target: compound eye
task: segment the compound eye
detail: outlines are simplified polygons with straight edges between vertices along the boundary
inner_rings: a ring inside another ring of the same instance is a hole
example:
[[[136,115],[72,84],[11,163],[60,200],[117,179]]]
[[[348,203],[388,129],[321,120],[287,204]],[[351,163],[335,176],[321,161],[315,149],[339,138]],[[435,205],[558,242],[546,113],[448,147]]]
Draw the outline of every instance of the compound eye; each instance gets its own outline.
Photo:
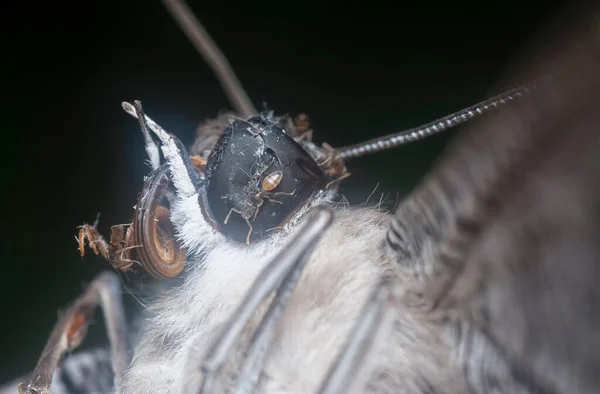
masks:
[[[262,184],[262,189],[265,191],[271,191],[275,189],[280,183],[282,179],[283,175],[282,171],[276,171],[274,172],[269,174],[263,179]]]
[[[265,238],[282,228],[292,215],[317,194],[325,188],[330,179],[307,151],[289,135],[284,130],[281,125],[268,116],[260,115],[244,120],[235,120],[227,128],[214,147],[206,165],[206,181],[199,191],[201,208],[205,218],[217,231],[238,242],[249,243]],[[247,215],[245,209],[249,202],[254,204],[252,215]]]

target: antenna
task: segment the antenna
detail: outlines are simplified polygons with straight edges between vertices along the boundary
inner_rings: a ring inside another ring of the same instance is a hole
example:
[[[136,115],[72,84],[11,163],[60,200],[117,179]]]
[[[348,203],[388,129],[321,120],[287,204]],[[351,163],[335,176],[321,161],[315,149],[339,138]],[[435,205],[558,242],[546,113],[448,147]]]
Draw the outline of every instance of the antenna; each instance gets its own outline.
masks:
[[[233,106],[238,114],[244,117],[249,117],[258,113],[256,110],[242,86],[226,58],[188,6],[184,1],[178,0],[162,0],[165,6],[197,50],[212,69]]]
[[[535,87],[535,83],[531,82],[488,99],[472,106],[420,126],[360,143],[336,149],[340,159],[347,160],[390,149],[412,142],[420,140],[455,127],[516,99],[528,93]],[[163,0],[164,4],[194,46],[213,70],[230,100],[237,113],[245,117],[249,117],[258,113],[249,98],[224,55],[184,1],[180,0]]]
[[[380,137],[353,145],[337,148],[340,158],[346,160],[355,158],[393,148],[412,142],[417,141],[459,125],[518,98],[530,92],[535,87],[535,83],[529,83],[521,86],[495,96],[472,106],[425,124],[420,126],[385,136]]]

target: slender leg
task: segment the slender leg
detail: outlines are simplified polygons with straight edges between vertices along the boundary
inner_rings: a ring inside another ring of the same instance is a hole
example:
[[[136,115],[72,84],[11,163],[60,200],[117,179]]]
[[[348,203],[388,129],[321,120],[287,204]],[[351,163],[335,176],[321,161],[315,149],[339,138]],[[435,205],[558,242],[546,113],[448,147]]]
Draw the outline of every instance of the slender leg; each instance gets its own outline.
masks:
[[[328,164],[333,158],[333,156],[328,156],[325,160],[317,164],[320,166],[324,166]]]
[[[246,352],[246,357],[242,366],[242,374],[238,382],[241,392],[251,391],[256,382],[273,336],[276,324],[282,313],[302,271],[317,242],[333,220],[333,212],[327,207],[316,207],[306,220],[296,235],[282,251],[271,261],[254,282],[242,302],[231,315],[230,319],[216,341],[211,345],[202,364],[201,369],[204,375],[203,380],[200,384],[200,391],[195,387],[186,387],[184,392],[205,393],[214,393],[214,388],[219,386],[218,381],[222,367],[228,359],[243,330],[262,302],[276,289],[277,293],[253,338],[249,347]]]
[[[319,389],[318,394],[328,394],[354,392],[359,392],[363,391],[364,380],[368,378],[369,368],[364,368],[370,356],[376,352],[389,329],[391,329],[397,307],[399,288],[393,283],[385,280],[380,283],[363,309],[353,330],[344,348],[328,372]]]
[[[346,173],[344,174],[338,178],[334,180],[329,182],[325,187],[325,189],[328,189],[331,185],[339,182],[343,180],[344,179],[348,178],[351,174],[350,173]]]
[[[98,304],[102,306],[112,353],[115,376],[115,386],[117,391],[121,384],[124,372],[130,361],[129,347],[126,338],[126,322],[120,295],[121,290],[118,276],[112,272],[104,272],[95,278],[85,291],[65,313],[55,326],[48,340],[40,358],[27,384],[21,382],[19,389],[19,394],[49,394],[53,376],[64,353],[73,350],[82,342],[87,332],[88,325]]]
[[[253,227],[250,222],[247,218],[244,218],[249,227],[249,231],[246,238],[246,244],[249,245],[250,245],[250,237],[253,230]]]
[[[286,195],[291,196],[295,195],[296,189],[292,190],[294,191],[287,193],[289,192],[270,192],[269,195],[271,196]],[[280,201],[279,203],[281,203]]]
[[[238,212],[233,208],[231,208],[226,217],[224,221],[224,224],[227,224],[230,218],[231,214],[235,211]]]
[[[304,141],[310,142],[312,141],[313,131],[314,130],[308,130],[299,135],[298,138],[299,140]]]
[[[142,245],[131,245],[134,241],[133,232],[133,227],[130,226],[126,232],[124,240],[124,247],[122,247],[119,251],[121,255],[121,257],[127,257],[122,255],[130,250],[142,247]],[[140,264],[140,263],[134,260],[127,260],[133,262]]]
[[[134,241],[133,234],[133,229],[130,223],[126,225],[116,225],[111,227],[110,243],[113,249],[112,253],[115,257],[113,264],[121,271],[127,271],[134,264],[142,265],[141,263],[131,258],[131,250],[142,247],[142,245],[131,245]],[[127,231],[124,233],[124,226],[128,226]]]
[[[260,376],[261,371],[265,360],[279,319],[283,313],[289,299],[297,284],[303,269],[310,255],[310,250],[298,256],[295,264],[289,273],[284,277],[270,306],[253,336],[249,346],[245,353],[246,355],[241,367],[241,372],[239,376],[236,391],[237,394],[248,394],[253,393]]]
[[[292,196],[294,195],[296,190],[294,190],[294,191],[290,193],[284,192],[269,192],[268,194],[264,193],[263,198],[257,206],[252,220],[256,220],[257,214],[258,216],[259,211],[263,204],[265,199],[272,203],[283,204],[281,201],[276,200],[272,198],[273,196],[284,195],[288,195]]]
[[[264,193],[262,198],[260,202],[257,206],[252,220],[256,220],[257,214],[258,216],[259,211],[263,204],[265,199],[272,203],[283,204],[281,201],[276,200],[271,197],[281,195],[287,195],[292,196],[295,194],[296,190],[296,188],[294,191],[290,193],[284,192],[272,192]]]
[[[249,219],[244,217],[244,219],[249,227],[249,231],[246,238],[246,244],[250,246],[250,237],[253,230],[253,227],[250,222]],[[231,208],[226,217],[223,224],[227,224],[232,213],[233,212],[235,212],[241,214],[240,211],[236,210],[235,208]],[[260,206],[256,208],[256,213],[254,216],[255,219],[257,213]]]
[[[264,199],[261,199],[259,203],[257,204],[254,215],[253,216],[253,221],[255,221],[258,214],[260,210],[260,209],[264,203]],[[265,194],[265,198],[271,201],[266,195]]]
[[[295,195],[296,190],[294,190],[294,191],[290,193],[286,192],[269,192],[268,194],[264,194],[263,198],[269,201],[270,202],[280,204],[284,204],[280,201],[276,200],[272,198],[273,196],[286,195],[291,196]],[[258,206],[254,216],[255,220],[258,213],[259,208],[262,206],[263,202],[261,202],[259,206]]]
[[[268,200],[270,202],[279,204],[283,204],[282,202],[271,198],[272,197],[267,196],[263,197]],[[255,220],[258,213],[258,208],[254,216],[254,218]]]
[[[248,117],[257,114],[257,112],[246,93],[223,53],[219,49],[210,36],[185,2],[181,0],[163,0],[164,5],[172,15],[193,45],[212,69],[214,71],[236,112],[244,117]]]

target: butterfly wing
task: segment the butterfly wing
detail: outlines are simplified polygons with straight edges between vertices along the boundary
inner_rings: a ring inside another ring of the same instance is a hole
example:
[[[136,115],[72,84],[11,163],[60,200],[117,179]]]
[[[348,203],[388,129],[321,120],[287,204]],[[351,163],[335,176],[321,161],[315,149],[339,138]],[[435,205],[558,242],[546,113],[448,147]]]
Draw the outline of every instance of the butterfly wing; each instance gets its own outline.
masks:
[[[570,35],[565,45],[531,68],[531,74],[541,78],[538,88],[528,98],[512,104],[488,117],[472,123],[424,182],[397,210],[388,235],[388,246],[401,271],[416,278],[412,293],[419,306],[431,312],[439,312],[455,325],[463,326],[463,335],[456,335],[454,346],[467,366],[474,357],[483,375],[486,363],[494,364],[498,358],[507,364],[512,378],[521,382],[533,392],[597,392],[600,382],[595,366],[600,365],[600,293],[595,279],[600,277],[600,83],[598,19],[596,14],[585,31]],[[472,334],[464,335],[465,329],[485,339],[486,349],[464,349]],[[480,376],[470,382],[476,391],[485,391],[491,380]]]

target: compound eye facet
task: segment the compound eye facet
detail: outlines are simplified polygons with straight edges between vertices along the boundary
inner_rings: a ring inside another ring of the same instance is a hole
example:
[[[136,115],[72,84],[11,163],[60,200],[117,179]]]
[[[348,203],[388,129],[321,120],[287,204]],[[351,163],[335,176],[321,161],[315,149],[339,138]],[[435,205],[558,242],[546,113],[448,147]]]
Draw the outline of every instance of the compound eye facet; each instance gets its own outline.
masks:
[[[236,120],[229,125],[214,147],[206,165],[206,183],[199,191],[201,207],[205,218],[217,230],[233,240],[247,243],[265,238],[284,225],[290,217],[313,197],[326,187],[329,177],[307,151],[287,133],[279,123],[269,116],[261,115],[244,120]],[[253,214],[248,216],[248,204],[252,204]]]

